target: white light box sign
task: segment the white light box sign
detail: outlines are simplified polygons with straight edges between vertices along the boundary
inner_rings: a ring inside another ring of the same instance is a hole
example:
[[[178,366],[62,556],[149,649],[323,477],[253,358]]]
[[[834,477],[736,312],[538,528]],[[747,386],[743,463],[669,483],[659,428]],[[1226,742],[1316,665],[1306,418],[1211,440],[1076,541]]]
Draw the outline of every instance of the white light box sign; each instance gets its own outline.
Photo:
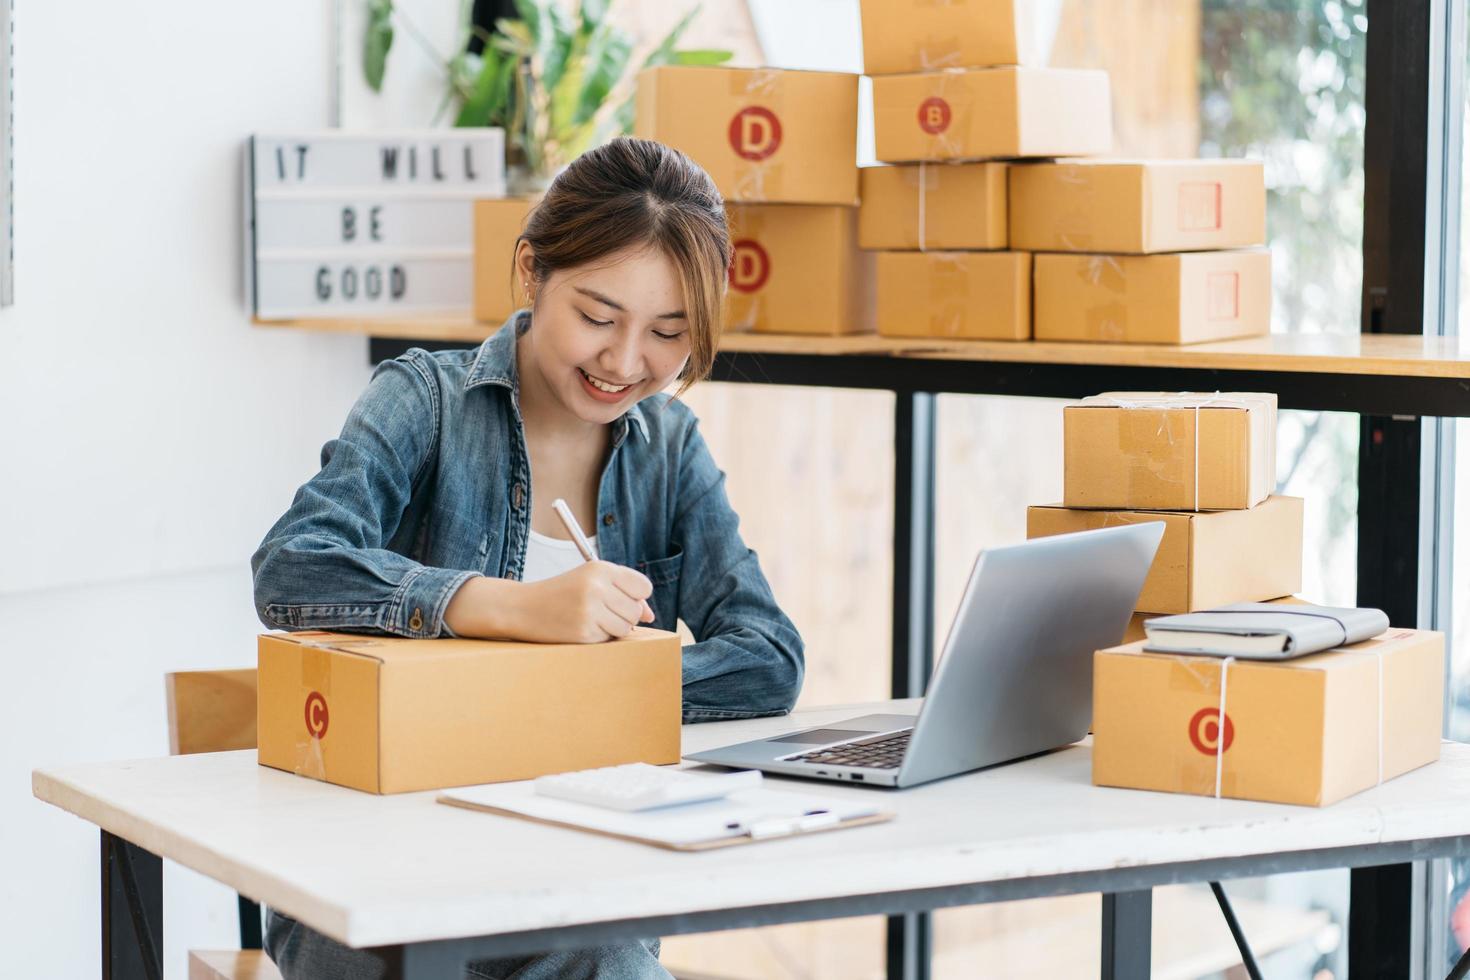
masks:
[[[252,136],[247,146],[247,289],[255,316],[263,320],[413,315],[471,316],[473,292],[473,200],[505,196],[504,136],[498,128],[401,132],[327,132]]]

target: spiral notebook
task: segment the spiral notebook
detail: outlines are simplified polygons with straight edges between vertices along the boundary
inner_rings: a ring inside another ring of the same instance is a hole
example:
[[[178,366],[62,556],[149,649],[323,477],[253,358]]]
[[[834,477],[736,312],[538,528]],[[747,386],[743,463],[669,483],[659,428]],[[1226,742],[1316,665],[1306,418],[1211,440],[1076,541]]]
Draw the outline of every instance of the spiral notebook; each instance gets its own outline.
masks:
[[[723,799],[634,812],[623,812],[536,794],[532,780],[461,788],[443,793],[436,799],[440,803],[618,838],[672,850],[697,851],[863,826],[892,820],[893,815],[867,800],[838,798],[762,788],[738,791]]]

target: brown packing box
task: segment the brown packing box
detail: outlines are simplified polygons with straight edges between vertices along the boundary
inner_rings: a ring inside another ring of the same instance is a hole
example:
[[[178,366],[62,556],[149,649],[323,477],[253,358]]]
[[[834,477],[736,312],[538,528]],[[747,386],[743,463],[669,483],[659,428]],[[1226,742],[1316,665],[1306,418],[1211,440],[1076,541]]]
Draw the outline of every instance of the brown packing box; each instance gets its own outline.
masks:
[[[872,78],[876,158],[891,162],[1085,155],[1107,152],[1111,146],[1110,90],[1106,71],[1005,67],[880,76]]]
[[[1013,252],[929,252],[877,252],[877,329],[881,335],[899,337],[933,337],[1000,340],[1024,340],[1030,337],[1030,254]]]
[[[859,245],[863,249],[885,250],[928,249],[1005,249],[1007,244],[1007,164],[987,162],[901,165],[863,167],[860,172]]]
[[[874,75],[993,65],[1043,64],[1045,59],[1040,40],[1039,4],[1029,0],[861,0],[861,20],[865,74]]]
[[[856,249],[856,208],[825,205],[732,205],[727,206],[733,252],[725,303],[726,329],[825,335],[872,332],[872,256]]]
[[[1033,250],[1109,253],[1143,253],[1225,249],[1258,245],[1266,242],[1264,167],[1260,161],[1235,160],[1071,161],[1015,167],[1010,179],[1010,238],[1014,247]]]
[[[1027,509],[1027,538],[1033,538],[1111,526],[1163,521],[1166,529],[1135,609],[1162,614],[1192,612],[1237,602],[1260,601],[1298,592],[1301,587],[1303,501],[1297,497],[1273,496],[1250,510],[1196,512],[1092,510],[1069,509],[1059,506],[1032,506]]]
[[[1157,618],[1160,614],[1148,612],[1135,612],[1130,618],[1129,624],[1125,629],[1120,645],[1125,645],[1145,640],[1146,636],[1145,623],[1148,619]],[[1278,598],[1264,601],[1270,604],[1297,605],[1313,605],[1295,596],[1285,596]]]
[[[1233,660],[1226,667],[1224,658],[1145,653],[1142,642],[1097,652],[1094,659],[1093,783],[1101,785],[1211,796],[1215,794],[1218,755],[1220,797],[1323,806],[1378,784],[1389,779],[1436,760],[1440,750],[1444,662],[1443,633],[1392,628],[1379,637],[1332,651],[1280,662]],[[1221,725],[1221,674],[1225,673],[1224,721]]]
[[[1109,392],[1064,407],[1064,506],[1075,508],[1112,508],[1158,510],[1213,510],[1249,508],[1265,500],[1275,486],[1275,448],[1277,396],[1273,393],[1211,393]]]
[[[597,644],[539,644],[461,639],[413,639],[311,631],[260,635],[258,646],[258,754],[259,764],[374,793],[394,793],[530,778],[544,774],[634,762],[673,763],[680,759],[681,649],[678,635],[641,627],[629,638]]]
[[[1133,255],[1038,254],[1035,265],[1035,335],[1037,340],[1182,344],[1264,335],[1270,333],[1271,293],[1271,260],[1267,249],[1137,256]]]
[[[477,321],[500,324],[518,308],[513,265],[516,241],[534,202],[531,198],[478,199],[474,203],[474,314]]]
[[[708,172],[727,201],[856,205],[858,197],[856,154],[858,75],[827,72],[676,66],[645,68],[637,78],[635,135],[659,141],[686,153]]]

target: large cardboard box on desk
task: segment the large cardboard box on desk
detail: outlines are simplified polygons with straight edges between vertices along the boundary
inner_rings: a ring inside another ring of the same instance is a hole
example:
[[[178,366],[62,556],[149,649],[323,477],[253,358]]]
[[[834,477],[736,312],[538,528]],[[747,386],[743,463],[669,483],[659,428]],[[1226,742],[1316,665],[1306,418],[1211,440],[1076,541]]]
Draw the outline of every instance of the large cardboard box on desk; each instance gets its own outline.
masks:
[[[733,254],[725,300],[726,329],[763,332],[830,335],[871,332],[873,328],[873,259],[856,248],[856,208],[826,205],[756,205],[734,204],[727,206]]]
[[[890,162],[1087,155],[1106,152],[1112,147],[1110,93],[1107,72],[1092,70],[1005,67],[880,76],[872,78],[876,158]]]
[[[1044,65],[1050,40],[1039,3],[1029,0],[861,0],[861,20],[865,74],[873,75],[999,65]]]
[[[858,76],[832,72],[673,66],[645,68],[637,79],[635,135],[667,144],[685,153],[708,172],[727,201],[857,204],[856,136]]]
[[[1271,259],[1266,248],[1234,251],[1172,253],[1159,255],[1037,254],[1035,266],[1035,336],[1037,340],[1060,341],[1186,344],[1265,335],[1270,332],[1271,294]]]
[[[877,331],[884,336],[1008,340],[1024,340],[1030,337],[1030,254],[1013,252],[877,252]]]
[[[1265,500],[1275,486],[1277,397],[1274,393],[1108,392],[1064,406],[1064,506],[1075,508],[1108,508],[1162,510],[1202,510],[1247,509]]]
[[[1010,233],[1013,247],[1035,250],[1106,253],[1146,253],[1230,249],[1264,244],[1266,204],[1263,163],[1251,160],[1219,159],[1215,160],[1071,161],[1018,166],[1010,176]]]
[[[863,167],[860,172],[859,244],[863,249],[882,250],[936,249],[941,250],[993,250],[1007,247],[1007,164],[993,162],[897,165]]]
[[[1272,662],[1148,653],[1141,642],[1098,652],[1094,657],[1093,782],[1100,785],[1305,805],[1327,805],[1439,758],[1444,668],[1444,634],[1392,628],[1375,639],[1288,661]]]
[[[263,765],[374,793],[395,793],[530,778],[544,774],[641,761],[654,764],[676,763],[680,757],[681,651],[678,635],[640,627],[629,638],[597,644],[541,644],[464,639],[416,639],[311,631],[260,635],[258,655],[258,761]]]
[[[1303,504],[1300,497],[1273,496],[1250,510],[1193,512],[1071,509],[1060,506],[1032,506],[1027,509],[1027,538],[1034,538],[1112,526],[1162,521],[1165,531],[1136,606],[1137,610],[1166,614],[1198,611],[1237,602],[1262,601],[1296,593],[1301,589]]]
[[[516,241],[535,202],[529,197],[482,199],[474,202],[474,312],[476,321],[500,324],[518,308],[517,300],[522,294],[515,279],[513,264]]]

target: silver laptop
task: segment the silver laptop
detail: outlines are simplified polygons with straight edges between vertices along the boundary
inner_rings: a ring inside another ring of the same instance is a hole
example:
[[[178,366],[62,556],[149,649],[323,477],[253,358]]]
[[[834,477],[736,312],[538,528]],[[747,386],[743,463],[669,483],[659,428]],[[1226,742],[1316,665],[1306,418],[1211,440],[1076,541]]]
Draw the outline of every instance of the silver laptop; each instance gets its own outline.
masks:
[[[976,561],[919,714],[877,714],[690,755],[691,760],[735,768],[891,787],[910,786],[1029,756],[1074,742],[1086,735],[1091,723],[1093,652],[1120,642],[1164,531],[1160,521],[1041,538],[982,552]]]

